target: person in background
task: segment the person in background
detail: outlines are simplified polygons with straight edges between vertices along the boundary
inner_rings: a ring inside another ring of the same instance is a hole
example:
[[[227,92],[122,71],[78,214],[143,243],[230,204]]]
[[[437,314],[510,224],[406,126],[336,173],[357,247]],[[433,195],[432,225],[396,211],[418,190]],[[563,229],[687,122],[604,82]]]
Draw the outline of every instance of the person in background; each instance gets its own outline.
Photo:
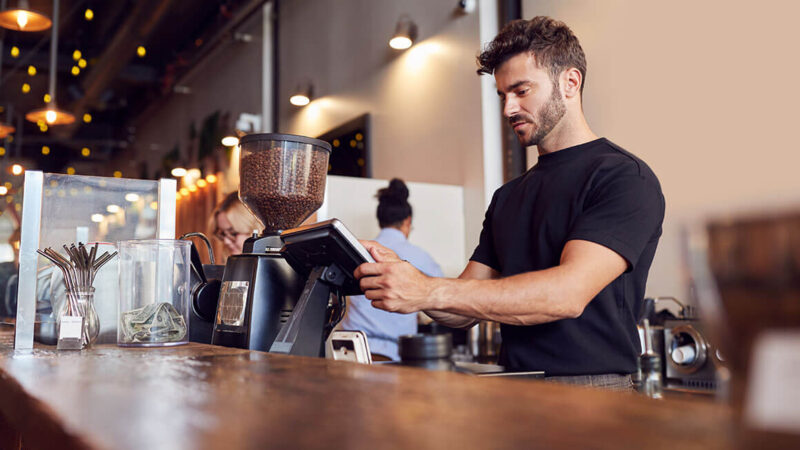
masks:
[[[253,214],[249,211],[239,199],[237,190],[226,195],[224,199],[219,203],[213,212],[209,222],[209,229],[212,230],[213,235],[223,242],[226,256],[241,254],[244,242],[252,234],[254,230],[259,232],[264,228]]]
[[[425,251],[407,241],[412,228],[412,208],[408,201],[409,190],[402,180],[396,178],[391,180],[388,187],[380,189],[376,196],[378,200],[377,217],[381,231],[375,240],[385,246],[395,251],[399,256],[427,275],[440,278],[443,274],[438,264]],[[374,308],[369,300],[362,296],[352,296],[349,301],[347,314],[341,325],[343,330],[361,330],[367,335],[370,349],[374,361],[398,360],[398,336],[417,333],[417,313],[401,314],[389,312]]]

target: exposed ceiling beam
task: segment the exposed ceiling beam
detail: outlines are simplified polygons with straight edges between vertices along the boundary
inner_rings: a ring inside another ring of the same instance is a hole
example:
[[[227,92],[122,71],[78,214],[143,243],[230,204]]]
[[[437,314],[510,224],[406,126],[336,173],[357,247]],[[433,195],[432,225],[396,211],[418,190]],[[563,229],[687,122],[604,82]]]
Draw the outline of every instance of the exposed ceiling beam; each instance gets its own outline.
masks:
[[[93,107],[103,92],[134,56],[136,48],[151,34],[172,4],[172,0],[141,0],[134,3],[133,9],[87,75],[82,83],[84,95],[71,106],[70,111],[78,117]],[[63,127],[57,132],[61,137],[72,137],[81,124],[77,122]]]
[[[183,71],[177,74],[174,82],[166,86],[162,90],[162,96],[148,105],[137,117],[134,121],[135,123],[139,118],[146,117],[163,106],[173,93],[175,87],[179,86],[193,75],[203,60],[211,55],[215,51],[220,49],[225,44],[234,41],[233,33],[240,26],[258,9],[271,0],[251,0],[248,3],[237,9],[233,17],[212,35],[200,49],[189,57],[189,61],[186,65]]]

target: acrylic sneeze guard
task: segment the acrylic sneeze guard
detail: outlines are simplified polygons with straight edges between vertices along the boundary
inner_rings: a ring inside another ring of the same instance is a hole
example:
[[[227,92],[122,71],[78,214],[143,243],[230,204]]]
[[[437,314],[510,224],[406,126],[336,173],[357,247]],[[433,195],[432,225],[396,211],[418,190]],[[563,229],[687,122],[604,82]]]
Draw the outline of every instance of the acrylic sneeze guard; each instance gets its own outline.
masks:
[[[35,250],[50,247],[64,255],[63,245],[75,243],[99,243],[98,254],[115,251],[117,241],[136,239],[175,239],[176,179],[145,180],[45,173],[38,171],[26,171],[23,189],[16,324],[15,335],[15,349],[32,349],[34,341],[49,344],[52,338],[45,330],[54,330],[55,312],[64,290],[61,272],[51,262],[37,254]],[[117,312],[119,296],[117,262],[116,258],[100,269],[95,279],[95,304],[101,323],[100,336],[96,343],[116,343]]]

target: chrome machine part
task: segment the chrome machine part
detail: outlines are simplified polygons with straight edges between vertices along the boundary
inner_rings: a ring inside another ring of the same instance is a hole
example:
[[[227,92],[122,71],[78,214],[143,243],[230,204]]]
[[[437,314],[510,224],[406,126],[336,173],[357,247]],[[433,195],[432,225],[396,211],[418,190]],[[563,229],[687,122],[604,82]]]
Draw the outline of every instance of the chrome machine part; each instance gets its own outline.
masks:
[[[665,347],[669,364],[674,369],[683,374],[693,374],[700,370],[705,364],[708,358],[709,346],[708,342],[698,330],[690,324],[682,324],[670,329]]]

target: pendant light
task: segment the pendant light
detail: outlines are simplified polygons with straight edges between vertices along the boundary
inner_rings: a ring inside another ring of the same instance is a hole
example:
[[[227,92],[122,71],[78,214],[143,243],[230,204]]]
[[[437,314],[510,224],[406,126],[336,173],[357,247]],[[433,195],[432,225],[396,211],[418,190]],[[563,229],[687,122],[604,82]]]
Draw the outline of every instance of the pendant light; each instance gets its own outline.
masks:
[[[50,28],[52,22],[46,15],[39,13],[30,9],[28,0],[19,0],[16,8],[8,8],[0,12],[0,26],[12,30],[30,32],[42,31]],[[54,17],[56,16],[54,10]]]
[[[58,40],[58,22],[59,0],[53,0],[53,22],[51,44],[50,67],[49,89],[50,99],[46,107],[34,110],[26,114],[26,119],[31,122],[37,123],[42,120],[49,125],[63,125],[72,123],[76,120],[74,115],[58,108],[56,104],[56,63]]]
[[[15,131],[15,127],[12,126],[2,121],[0,121],[0,139],[4,139]]]

